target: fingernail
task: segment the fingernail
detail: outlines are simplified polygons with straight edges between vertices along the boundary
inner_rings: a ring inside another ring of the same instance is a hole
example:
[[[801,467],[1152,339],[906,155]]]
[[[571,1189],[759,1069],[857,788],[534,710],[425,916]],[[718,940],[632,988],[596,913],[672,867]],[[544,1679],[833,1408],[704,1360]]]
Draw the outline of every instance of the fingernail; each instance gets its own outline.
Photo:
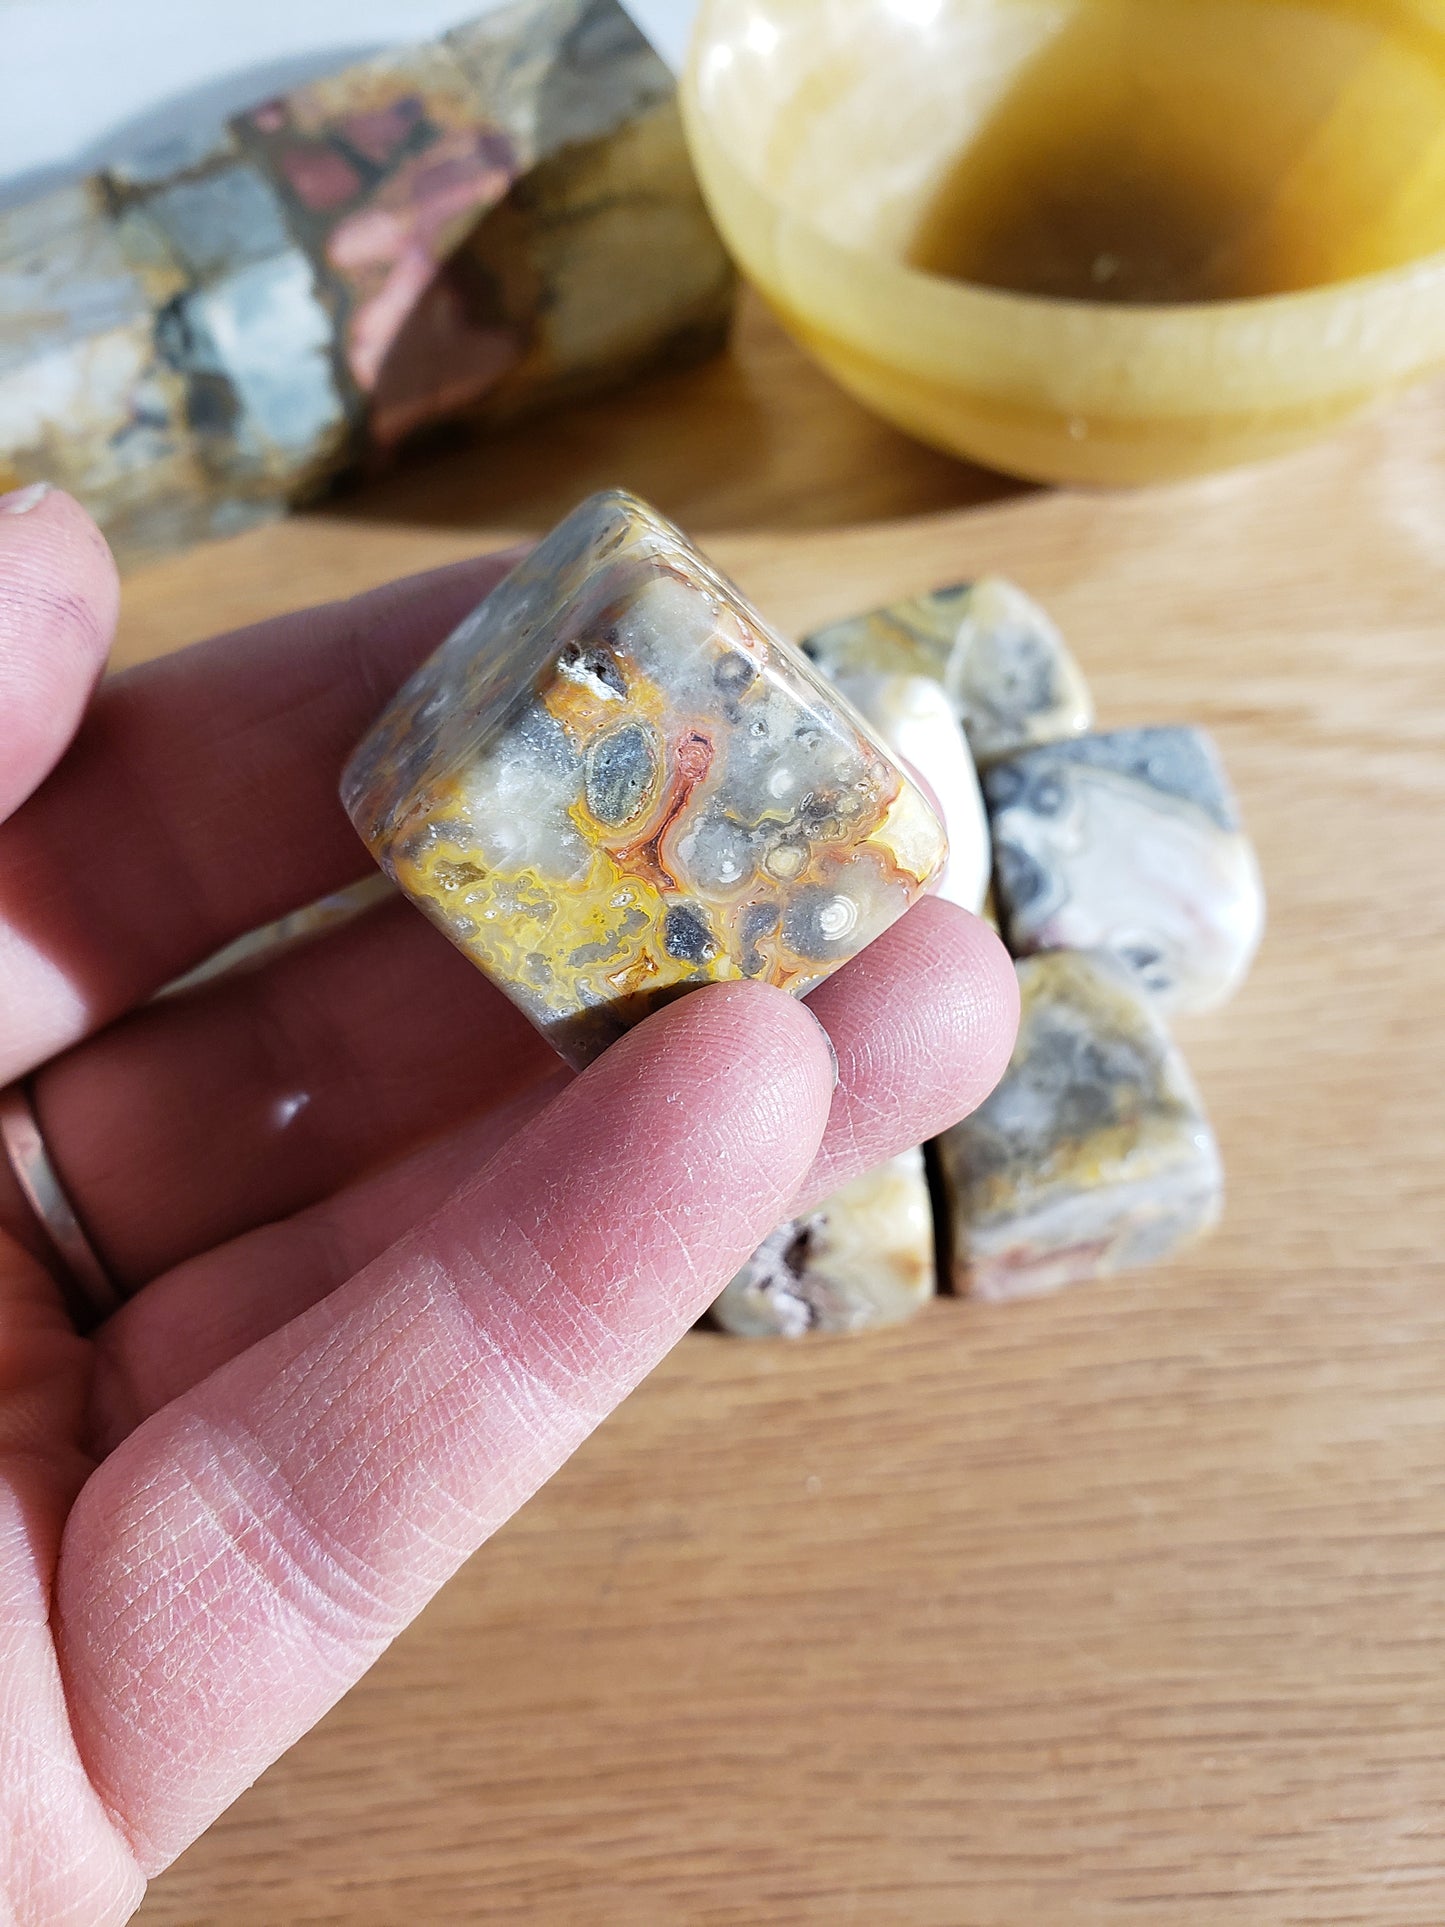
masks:
[[[41,481],[0,496],[0,515],[20,516],[27,513],[39,505],[52,491],[52,485],[47,482]]]
[[[837,1089],[840,1079],[840,1066],[836,1050],[830,1035],[825,1026],[808,1005],[804,1002],[803,1007],[813,1019],[820,1033],[827,1050],[832,1066],[832,1088]]]

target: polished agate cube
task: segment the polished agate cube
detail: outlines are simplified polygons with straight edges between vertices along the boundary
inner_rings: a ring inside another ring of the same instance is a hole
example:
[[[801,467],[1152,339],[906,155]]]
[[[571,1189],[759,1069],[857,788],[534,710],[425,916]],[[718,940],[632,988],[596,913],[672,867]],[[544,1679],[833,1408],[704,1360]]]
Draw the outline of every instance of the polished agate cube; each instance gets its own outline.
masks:
[[[799,1338],[814,1335],[859,1333],[908,1321],[934,1296],[936,1287],[933,1216],[922,1151],[913,1148],[840,1188],[809,1214],[786,1222],[768,1237],[715,1301],[711,1315],[717,1325],[738,1336]]]
[[[1021,1023],[1015,1052],[1005,1076],[982,1106],[939,1140],[936,1151],[950,1218],[955,1290],[980,1299],[1001,1300],[1033,1295],[1131,1267],[1158,1263],[1214,1225],[1222,1202],[1222,1170],[1216,1144],[1189,1071],[1162,1018],[1126,970],[1106,954],[1055,952],[1020,961]]]
[[[564,1057],[580,1066],[661,1003],[705,982],[754,978],[803,995],[895,922],[944,866],[947,839],[929,803],[851,706],[667,523],[637,498],[611,491],[586,500],[479,606],[403,688],[351,758],[341,796],[355,826],[390,876],[530,1017]]]
[[[1133,729],[1092,734],[1034,749],[994,766],[983,779],[995,850],[994,885],[1008,943],[1017,954],[1056,949],[1108,949],[1134,974],[1141,987],[1168,1010],[1204,1010],[1223,1002],[1244,978],[1263,931],[1264,901],[1258,867],[1217,751],[1205,731],[1183,726]]]

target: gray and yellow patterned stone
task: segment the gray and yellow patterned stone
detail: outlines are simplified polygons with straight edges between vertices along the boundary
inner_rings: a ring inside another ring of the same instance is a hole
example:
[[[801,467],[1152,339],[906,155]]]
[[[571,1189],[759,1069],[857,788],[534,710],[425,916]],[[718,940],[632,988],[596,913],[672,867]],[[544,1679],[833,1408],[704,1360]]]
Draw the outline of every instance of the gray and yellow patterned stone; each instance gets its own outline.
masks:
[[[1056,626],[1041,607],[1015,585],[1002,578],[989,577],[904,600],[828,626],[805,638],[804,648],[830,676],[895,673],[931,676],[941,682],[960,720],[979,768],[1016,751],[1088,730],[1093,719],[1092,704],[1084,678]]]
[[[1107,955],[1055,952],[1020,961],[1021,1025],[1015,1054],[1001,1083],[979,1109],[938,1141],[939,1164],[949,1210],[955,1290],[978,1299],[1001,1300],[1033,1295],[1128,1267],[1156,1264],[1215,1224],[1222,1202],[1222,1172],[1216,1144],[1186,1065],[1161,1018],[1125,971]]]
[[[813,1335],[859,1333],[910,1320],[934,1295],[936,1286],[933,1217],[921,1151],[906,1151],[840,1189],[805,1217],[788,1221],[769,1237],[713,1303],[711,1318],[722,1328],[739,1336],[800,1338]]]
[[[610,491],[585,501],[497,588],[404,687],[350,760],[341,795],[354,824],[388,874],[524,1010],[567,1059],[581,1065],[651,1010],[698,983],[750,977],[805,994],[892,924],[941,872],[947,840],[931,805],[855,712],[792,645],[780,639],[673,527],[634,497]]]
[[[1035,749],[995,765],[983,778],[994,843],[995,889],[1005,935],[1016,955],[1051,949],[1107,949],[1166,1010],[1201,1010],[1221,1003],[1243,980],[1264,927],[1260,874],[1217,752],[1206,732],[1189,727],[1157,727],[1092,734]]]
[[[523,0],[429,45],[385,54],[95,176],[82,187],[0,214],[0,489],[43,478],[74,489],[127,558],[240,527],[312,496],[338,473],[388,454],[416,432],[444,420],[499,422],[720,346],[731,307],[732,272],[703,206],[682,141],[671,75],[615,0]]]

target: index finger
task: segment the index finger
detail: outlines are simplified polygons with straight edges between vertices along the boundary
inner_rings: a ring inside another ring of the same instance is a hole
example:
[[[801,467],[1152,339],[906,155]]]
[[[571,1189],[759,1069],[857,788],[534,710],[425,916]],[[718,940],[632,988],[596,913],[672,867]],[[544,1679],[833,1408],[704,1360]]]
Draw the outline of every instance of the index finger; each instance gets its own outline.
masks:
[[[113,560],[96,526],[69,497],[41,484],[0,496],[0,820],[6,817],[36,789],[55,766],[71,737],[109,651],[117,613],[118,585]]]
[[[403,581],[367,595],[264,623],[124,673],[101,688],[60,768],[0,829],[0,966],[8,992],[0,1016],[0,1084],[25,1072],[125,1010],[238,936],[368,874],[373,866],[336,800],[339,771],[356,740],[400,681],[508,571],[516,555],[484,557]],[[0,545],[0,607],[17,593],[17,559]],[[19,658],[32,664],[45,639],[33,630],[18,637]]]
[[[800,1002],[763,985],[709,985],[647,1019],[573,1082],[429,1219],[344,1287],[148,1420],[94,1474],[70,1516],[57,1585],[69,1704],[93,1779],[148,1874],[161,1868],[360,1675],[462,1560],[510,1515],[673,1345],[788,1204],[811,1164],[829,1113],[834,1073],[823,1031]]]

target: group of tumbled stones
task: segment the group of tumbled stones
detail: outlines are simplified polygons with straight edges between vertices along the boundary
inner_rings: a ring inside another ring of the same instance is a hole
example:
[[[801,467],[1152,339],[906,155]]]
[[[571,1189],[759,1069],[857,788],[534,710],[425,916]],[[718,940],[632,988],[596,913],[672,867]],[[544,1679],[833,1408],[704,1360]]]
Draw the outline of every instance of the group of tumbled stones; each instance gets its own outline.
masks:
[[[1263,924],[1260,880],[1217,754],[1206,734],[1184,725],[1095,732],[1089,691],[1057,628],[1024,593],[1000,579],[945,589],[824,628],[793,647],[653,508],[611,490],[579,504],[412,675],[354,753],[340,786],[352,821],[386,872],[579,1069],[654,1009],[704,983],[751,978],[803,995],[872,941],[928,889],[995,920],[1016,958],[1023,1016],[1013,1061],[988,1101],[929,1149],[901,1155],[772,1233],[714,1304],[715,1323],[749,1335],[859,1331],[905,1320],[936,1291],[934,1196],[943,1206],[954,1291],[988,1300],[1018,1297],[1166,1256],[1216,1220],[1223,1182],[1215,1142],[1166,1016],[1220,1003],[1244,976]]]
[[[935,1201],[942,1212],[948,1281],[957,1294],[991,1301],[1023,1297],[1166,1257],[1214,1225],[1222,1202],[1222,1170],[1214,1136],[1166,1015],[1219,1005],[1243,980],[1263,929],[1263,899],[1257,866],[1213,741],[1188,725],[1095,732],[1088,688],[1057,628],[1034,602],[1007,581],[987,579],[925,595],[826,627],[804,640],[805,651],[850,696],[893,749],[925,774],[942,807],[952,851],[941,894],[994,917],[1017,962],[1022,1012],[1018,1046],[1002,1082],[982,1106],[927,1150],[898,1157],[773,1233],[714,1303],[712,1319],[727,1331],[750,1336],[856,1332],[906,1321],[937,1289]]]

